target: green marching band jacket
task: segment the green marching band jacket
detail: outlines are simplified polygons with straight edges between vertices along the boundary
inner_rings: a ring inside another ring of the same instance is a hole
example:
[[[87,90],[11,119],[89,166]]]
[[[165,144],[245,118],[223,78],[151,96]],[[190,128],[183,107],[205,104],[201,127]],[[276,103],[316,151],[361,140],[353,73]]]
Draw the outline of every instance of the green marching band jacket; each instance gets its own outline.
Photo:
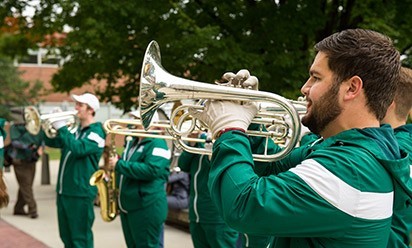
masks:
[[[393,222],[394,231],[391,236],[389,244],[400,244],[398,245],[392,245],[392,247],[401,247],[401,244],[409,244],[410,242],[408,234],[412,231],[412,206],[403,210],[399,210],[399,214],[394,214],[392,222]],[[412,168],[412,124],[407,124],[394,129],[395,136],[398,141],[400,148],[409,154],[409,163]],[[399,228],[399,226],[403,226],[406,225],[407,232],[405,237],[404,230]]]
[[[119,193],[119,205],[120,211],[126,212],[144,208],[154,203],[159,204],[162,200],[167,206],[165,186],[170,173],[169,169],[171,153],[165,140],[152,138],[144,138],[136,145],[132,145],[139,140],[135,138],[131,139],[126,139],[125,149],[122,155],[122,160],[117,161],[116,170],[116,174]]]
[[[225,223],[211,199],[210,194],[207,188],[208,177],[210,168],[210,162],[208,156],[206,155],[195,154],[183,151],[179,158],[178,166],[180,167],[182,171],[189,172],[191,176],[191,183],[193,184],[190,188],[190,195],[189,218],[190,222],[197,223],[206,223],[210,224]],[[198,147],[203,147],[199,144],[197,144]]]
[[[26,162],[27,163],[34,163],[38,161],[39,156],[37,152],[38,147],[42,146],[42,134],[33,135],[28,132],[24,124],[15,124],[10,127],[10,138],[13,145],[12,151],[8,155],[12,154],[13,159],[18,159]]]
[[[61,148],[61,156],[58,174],[56,190],[58,194],[70,196],[87,197],[95,197],[97,193],[97,188],[89,184],[90,177],[98,169],[99,161],[102,155],[104,148],[106,135],[100,122],[96,122],[84,128],[77,130],[75,134],[70,133],[70,132],[66,126],[59,129],[57,137],[51,139],[44,135],[45,145],[56,148]]]
[[[262,138],[250,138],[240,131],[231,131],[223,134],[214,144],[210,175],[208,184],[212,198],[228,225],[243,233],[272,236],[271,247],[396,247],[396,244],[388,244],[389,237],[396,236],[401,239],[407,239],[408,232],[402,222],[398,225],[392,221],[392,215],[396,216],[411,204],[412,194],[410,180],[410,161],[408,155],[400,150],[392,129],[389,125],[384,125],[380,128],[351,129],[324,140],[317,140],[296,149],[283,160],[270,163],[254,163],[251,152],[261,153],[264,142]],[[278,151],[279,147],[272,143],[268,154]]]

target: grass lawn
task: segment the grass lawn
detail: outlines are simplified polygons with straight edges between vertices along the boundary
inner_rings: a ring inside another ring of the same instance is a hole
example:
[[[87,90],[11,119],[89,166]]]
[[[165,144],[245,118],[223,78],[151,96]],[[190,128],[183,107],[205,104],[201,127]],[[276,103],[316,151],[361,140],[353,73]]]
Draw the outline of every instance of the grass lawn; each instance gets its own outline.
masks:
[[[60,149],[56,148],[46,147],[45,152],[49,154],[49,159],[52,160],[58,160],[60,159],[60,155],[61,155]]]

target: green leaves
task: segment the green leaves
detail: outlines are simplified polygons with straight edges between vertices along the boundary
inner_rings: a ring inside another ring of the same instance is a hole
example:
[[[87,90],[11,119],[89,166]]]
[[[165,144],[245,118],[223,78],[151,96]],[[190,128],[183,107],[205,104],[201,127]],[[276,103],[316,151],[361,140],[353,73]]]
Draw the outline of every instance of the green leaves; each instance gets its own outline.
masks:
[[[42,86],[40,82],[37,82],[32,85],[29,84],[29,82],[25,81],[20,78],[20,74],[21,74],[13,64],[12,61],[3,55],[0,55],[0,85],[2,86],[2,90],[0,92],[0,117],[10,120],[11,116],[10,107],[15,106],[23,106],[32,104],[36,101],[36,97],[39,96],[39,93]]]
[[[75,1],[61,0],[40,0],[40,7],[33,18],[34,26],[29,29],[21,29],[34,37],[70,28],[66,41],[60,48],[63,56],[70,59],[53,79],[54,88],[59,91],[69,91],[93,80],[99,80],[98,90],[102,100],[109,101],[126,111],[136,105],[139,84],[138,80],[144,52],[148,43],[152,40],[158,41],[161,49],[163,67],[172,74],[211,84],[226,71],[236,72],[241,69],[246,68],[259,78],[261,90],[274,92],[290,98],[297,98],[300,94],[300,88],[306,80],[308,67],[313,59],[313,45],[325,37],[339,30],[358,27],[373,29],[385,33],[395,40],[399,50],[405,55],[404,65],[411,65],[412,35],[412,23],[408,14],[412,12],[412,0],[386,1],[365,0],[361,1],[348,0],[338,1],[323,0],[307,1],[302,0],[272,1],[237,0],[231,1],[205,0],[138,0],[122,1],[102,0],[98,1],[82,0]],[[7,6],[12,7],[13,1],[6,1]]]

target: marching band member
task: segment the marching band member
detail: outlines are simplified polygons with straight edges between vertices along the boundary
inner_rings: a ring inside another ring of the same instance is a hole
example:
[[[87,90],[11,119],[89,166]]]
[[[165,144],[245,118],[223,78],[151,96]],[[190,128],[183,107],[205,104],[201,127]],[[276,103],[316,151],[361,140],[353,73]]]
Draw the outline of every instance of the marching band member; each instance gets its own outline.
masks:
[[[42,136],[40,133],[36,135],[32,134],[28,131],[23,123],[17,123],[10,126],[10,137],[12,148],[13,165],[15,174],[18,184],[18,188],[17,199],[14,206],[13,214],[16,215],[28,216],[34,219],[38,217],[37,204],[34,195],[33,186],[36,170],[36,164],[42,151],[42,145],[43,141]],[[24,210],[27,205],[28,211]]]
[[[73,135],[68,129],[64,120],[60,120],[52,123],[53,128],[57,130],[57,136],[54,138],[49,138],[44,134],[45,142],[47,146],[53,147],[61,149],[61,157],[56,188],[57,196],[57,212],[60,237],[66,247],[93,247],[93,239],[92,226],[95,218],[94,211],[94,200],[97,193],[97,189],[89,184],[90,177],[99,168],[99,161],[104,150],[106,134],[101,123],[94,120],[95,113],[99,110],[100,106],[97,97],[90,93],[86,93],[81,95],[72,95],[76,105],[77,115],[80,121],[80,127]]]
[[[165,185],[168,179],[171,153],[165,140],[154,138],[148,138],[126,137],[126,142],[124,151],[120,158],[115,156],[109,159],[109,165],[113,166],[116,173],[119,192],[118,204],[120,211],[120,215],[123,232],[127,247],[149,247],[158,248],[162,226],[166,219],[168,209],[167,205]],[[157,112],[151,122],[155,122],[159,120]],[[130,113],[139,119],[138,111]],[[139,130],[143,127],[137,127]]]
[[[397,89],[394,100],[389,107],[386,113],[386,117],[381,122],[389,124],[394,128],[395,136],[398,141],[400,148],[409,154],[409,162],[412,166],[412,124],[406,124],[408,117],[408,113],[412,106],[412,70],[402,66]],[[392,222],[394,227],[390,239],[390,244],[397,244],[392,247],[408,247],[411,242],[410,236],[412,229],[412,207],[400,211],[399,215],[394,214]],[[403,230],[398,227],[404,227],[407,230]],[[400,206],[394,206],[394,208],[400,208]]]
[[[333,34],[315,45],[317,54],[309,70],[310,77],[301,89],[308,103],[306,115],[302,119],[302,123],[314,133],[319,135],[324,139],[314,144],[307,153],[291,154],[295,158],[284,160],[292,163],[273,162],[267,164],[267,175],[259,177],[253,170],[255,164],[252,157],[252,149],[262,147],[251,143],[245,132],[258,110],[254,103],[241,104],[230,101],[208,101],[204,111],[191,110],[192,115],[205,123],[210,127],[215,139],[208,184],[212,199],[228,225],[243,233],[273,236],[272,247],[394,247],[388,243],[391,230],[393,206],[405,205],[412,200],[412,188],[408,185],[409,175],[409,160],[400,150],[390,125],[379,125],[393,99],[400,68],[400,55],[388,37],[370,30],[350,29]],[[272,143],[272,151],[276,152],[279,148]]]
[[[236,241],[238,236],[238,232],[229,227],[225,222],[212,201],[209,191],[207,189],[207,184],[210,167],[210,161],[208,156],[206,155],[193,154],[185,151],[183,151],[178,160],[178,165],[182,171],[188,172],[190,175],[190,182],[189,225],[192,241],[195,248],[202,247],[236,247]],[[190,145],[204,148],[203,144],[199,143]],[[206,139],[206,134],[200,137]]]

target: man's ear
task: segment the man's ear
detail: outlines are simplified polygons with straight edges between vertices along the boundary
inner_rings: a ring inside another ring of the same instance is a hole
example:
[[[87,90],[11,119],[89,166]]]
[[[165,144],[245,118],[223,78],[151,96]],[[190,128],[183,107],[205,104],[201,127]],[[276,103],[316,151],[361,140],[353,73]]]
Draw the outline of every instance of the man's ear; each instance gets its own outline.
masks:
[[[395,101],[391,101],[393,102],[389,105],[388,109],[396,109],[396,105]]]
[[[362,91],[363,87],[363,83],[362,79],[358,76],[354,76],[343,82],[344,86],[346,86],[345,89],[345,100],[348,100],[356,98]]]
[[[87,112],[88,110],[93,116],[95,112],[94,109],[88,106],[87,108]]]

